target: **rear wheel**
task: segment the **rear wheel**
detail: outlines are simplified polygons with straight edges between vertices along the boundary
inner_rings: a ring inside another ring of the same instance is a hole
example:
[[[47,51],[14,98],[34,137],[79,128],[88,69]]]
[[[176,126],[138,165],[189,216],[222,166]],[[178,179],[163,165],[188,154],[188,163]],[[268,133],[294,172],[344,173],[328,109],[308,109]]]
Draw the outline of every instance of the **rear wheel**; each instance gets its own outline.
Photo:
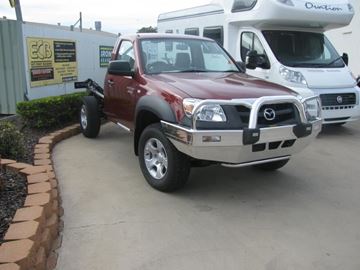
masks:
[[[91,96],[87,96],[82,99],[82,105],[80,111],[80,124],[81,130],[84,136],[90,138],[94,138],[98,136],[100,129],[100,122],[101,124],[100,116],[98,108],[98,102],[95,97]]]
[[[190,170],[190,162],[188,157],[177,150],[166,137],[162,132],[160,123],[158,123],[147,126],[140,136],[139,145],[139,162],[143,174],[148,183],[155,189],[165,192],[170,192],[182,188],[187,182]]]
[[[261,170],[268,171],[274,171],[279,169],[285,166],[289,161],[289,159],[285,159],[285,160],[276,161],[262,164],[255,165],[252,167],[254,167]]]

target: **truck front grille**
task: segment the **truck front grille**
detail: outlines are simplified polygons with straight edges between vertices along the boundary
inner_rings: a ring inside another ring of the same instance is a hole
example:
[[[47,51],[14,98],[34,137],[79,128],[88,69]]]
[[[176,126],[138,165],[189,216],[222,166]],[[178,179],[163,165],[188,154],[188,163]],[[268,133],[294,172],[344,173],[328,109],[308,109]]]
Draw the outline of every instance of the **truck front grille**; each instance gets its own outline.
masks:
[[[266,105],[262,106],[258,114],[258,128],[270,127],[275,126],[282,126],[296,124],[298,123],[297,119],[297,115],[295,105],[290,103],[285,103],[283,104],[276,104]],[[249,125],[250,109],[244,106],[236,106],[237,111],[241,120],[244,125]],[[264,112],[268,109],[275,111],[275,116],[272,120],[266,117]]]
[[[322,104],[323,107],[337,106],[354,105],[356,104],[356,94],[354,93],[346,93],[342,94],[321,94],[320,97]]]

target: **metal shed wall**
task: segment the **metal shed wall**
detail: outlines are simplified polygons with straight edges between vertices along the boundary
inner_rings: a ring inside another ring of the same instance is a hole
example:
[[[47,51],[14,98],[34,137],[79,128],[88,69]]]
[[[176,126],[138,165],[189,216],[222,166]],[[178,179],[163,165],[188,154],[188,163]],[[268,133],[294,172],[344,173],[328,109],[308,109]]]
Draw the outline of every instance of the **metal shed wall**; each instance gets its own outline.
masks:
[[[22,39],[22,26],[20,22],[8,20],[0,20],[0,114],[16,114],[16,103],[24,100],[24,92],[26,88],[26,80],[24,56],[24,51]]]

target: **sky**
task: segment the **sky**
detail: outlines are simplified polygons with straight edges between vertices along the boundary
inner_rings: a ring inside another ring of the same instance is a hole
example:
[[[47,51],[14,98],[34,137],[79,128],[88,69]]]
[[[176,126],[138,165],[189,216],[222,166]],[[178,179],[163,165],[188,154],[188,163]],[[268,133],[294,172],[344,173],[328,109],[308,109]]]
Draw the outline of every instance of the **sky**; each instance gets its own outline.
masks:
[[[65,26],[69,26],[73,24],[78,20],[80,10],[83,15],[83,27],[88,28],[94,28],[94,21],[102,21],[102,30],[114,33],[118,33],[127,34],[136,32],[136,30],[144,26],[156,26],[157,17],[160,13],[207,4],[211,2],[211,0],[140,0],[130,0],[128,1],[120,0],[63,0],[59,1],[53,0],[21,0],[22,13],[24,21],[36,22],[54,24],[60,23]],[[15,13],[15,9],[11,8],[8,0],[0,0],[0,18],[5,16],[9,19],[16,19]]]

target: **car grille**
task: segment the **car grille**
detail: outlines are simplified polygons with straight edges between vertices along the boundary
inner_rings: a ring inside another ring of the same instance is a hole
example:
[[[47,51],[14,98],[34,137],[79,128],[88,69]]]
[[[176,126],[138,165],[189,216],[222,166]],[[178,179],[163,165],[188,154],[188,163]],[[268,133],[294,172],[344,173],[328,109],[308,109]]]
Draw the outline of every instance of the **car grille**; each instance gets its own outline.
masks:
[[[286,103],[282,104],[278,104],[264,105],[260,108],[258,115],[258,128],[270,127],[275,126],[280,126],[297,124],[298,115],[296,111],[295,105],[290,103]],[[250,110],[249,108],[242,106],[236,106],[237,111],[241,120],[244,125],[249,125]],[[275,111],[275,119],[271,120],[266,119],[264,113],[266,109],[271,109]]]
[[[322,104],[323,107],[335,106],[354,105],[356,104],[356,97],[355,93],[346,93],[342,94],[321,94],[320,97]]]

